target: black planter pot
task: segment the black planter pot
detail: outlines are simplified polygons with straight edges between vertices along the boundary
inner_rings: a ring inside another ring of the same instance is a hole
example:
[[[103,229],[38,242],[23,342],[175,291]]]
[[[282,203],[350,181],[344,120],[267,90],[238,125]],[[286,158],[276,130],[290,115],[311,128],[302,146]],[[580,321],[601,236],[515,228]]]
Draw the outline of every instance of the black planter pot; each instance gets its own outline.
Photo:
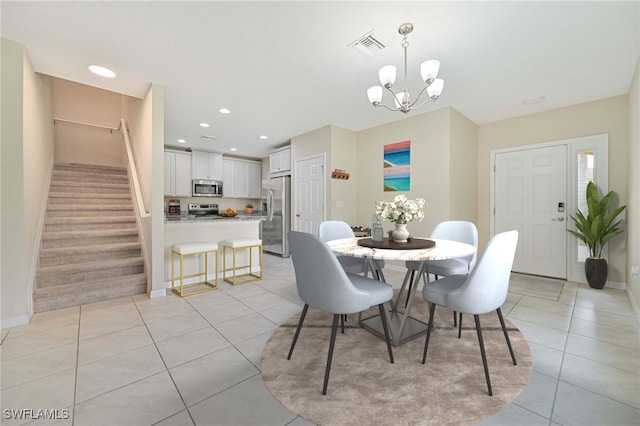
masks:
[[[585,273],[587,281],[591,288],[602,289],[605,285],[607,281],[608,275],[608,267],[606,259],[598,258],[587,258],[585,261]]]

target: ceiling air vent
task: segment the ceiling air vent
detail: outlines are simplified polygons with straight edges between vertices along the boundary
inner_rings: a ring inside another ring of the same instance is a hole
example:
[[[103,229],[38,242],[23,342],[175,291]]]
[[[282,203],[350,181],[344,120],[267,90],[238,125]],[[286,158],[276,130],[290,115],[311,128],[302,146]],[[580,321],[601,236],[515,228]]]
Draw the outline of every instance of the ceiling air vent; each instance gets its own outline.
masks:
[[[349,47],[353,47],[366,54],[369,56],[373,56],[377,52],[385,48],[386,46],[379,36],[374,33],[374,30],[372,30],[360,37],[355,41],[350,44],[349,43]]]
[[[207,141],[213,141],[217,139],[218,138],[214,136],[202,135],[201,138],[202,140]]]

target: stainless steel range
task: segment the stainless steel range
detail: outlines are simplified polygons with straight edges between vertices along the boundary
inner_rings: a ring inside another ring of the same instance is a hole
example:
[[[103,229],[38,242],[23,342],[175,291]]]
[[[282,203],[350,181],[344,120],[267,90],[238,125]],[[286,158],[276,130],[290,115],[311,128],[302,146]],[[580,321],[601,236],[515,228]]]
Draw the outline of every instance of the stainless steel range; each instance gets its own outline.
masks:
[[[188,212],[189,216],[195,216],[196,219],[210,219],[215,216],[218,216],[219,212],[219,204],[188,204]]]

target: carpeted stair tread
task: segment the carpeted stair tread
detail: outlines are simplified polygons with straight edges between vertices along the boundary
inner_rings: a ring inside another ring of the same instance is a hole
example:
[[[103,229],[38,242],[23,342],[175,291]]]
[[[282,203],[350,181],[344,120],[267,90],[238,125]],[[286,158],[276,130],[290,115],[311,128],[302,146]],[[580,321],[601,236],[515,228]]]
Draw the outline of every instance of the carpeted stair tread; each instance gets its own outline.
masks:
[[[114,278],[109,278],[84,282],[37,289],[34,294],[34,312],[41,312],[109,300],[137,294],[141,294],[146,292],[146,283],[147,279],[145,273],[140,273]]]
[[[93,172],[98,171],[103,171],[106,173],[126,173],[127,169],[128,168],[119,166],[98,165],[94,164],[74,163],[56,163],[54,166],[54,170],[62,170],[85,171],[89,171]]]
[[[114,230],[102,230],[78,231],[44,232],[42,239],[44,241],[48,240],[71,239],[77,239],[98,238],[102,237],[125,236],[137,235],[138,233],[136,229],[116,229]]]
[[[123,250],[141,250],[141,242],[131,242],[129,243],[106,244],[77,247],[62,247],[43,249],[40,252],[40,258],[53,257],[64,255],[73,256],[81,254],[96,253],[105,253]]]
[[[37,272],[37,278],[61,274],[67,275],[81,272],[107,270],[133,266],[140,266],[144,264],[142,257],[132,257],[130,258],[104,260],[98,260],[93,262],[89,262],[70,264],[39,268]]]
[[[132,274],[144,272],[144,260],[140,257],[135,258],[125,258],[105,260],[90,262],[58,265],[49,267],[39,268],[36,275],[37,288],[42,288],[114,277],[114,278]]]
[[[132,215],[128,216],[92,216],[72,217],[67,216],[57,217],[47,217],[44,224],[51,225],[63,225],[85,224],[108,223],[135,223],[136,221],[135,216]]]
[[[121,199],[130,200],[131,198],[130,194],[128,193],[123,194],[119,193],[86,193],[64,192],[50,192],[49,195],[50,198],[56,198],[79,199],[87,199],[89,200],[98,198],[103,199],[111,198],[114,199]]]
[[[110,210],[120,210],[133,211],[133,206],[131,203],[127,204],[100,204],[99,211],[96,211],[96,205],[80,204],[65,204],[61,203],[59,204],[49,204],[47,207],[47,211],[59,211],[63,212],[68,211],[70,216],[75,211],[86,211],[92,213],[96,215],[100,215],[100,212],[104,212]]]

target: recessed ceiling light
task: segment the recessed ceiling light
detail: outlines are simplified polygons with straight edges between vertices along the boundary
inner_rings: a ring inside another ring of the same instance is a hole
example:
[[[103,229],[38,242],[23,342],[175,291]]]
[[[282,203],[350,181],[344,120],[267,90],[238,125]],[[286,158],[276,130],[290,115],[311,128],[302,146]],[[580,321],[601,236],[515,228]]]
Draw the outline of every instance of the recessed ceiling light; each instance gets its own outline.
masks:
[[[522,101],[522,104],[525,105],[531,105],[539,103],[544,101],[547,98],[544,96],[538,96],[538,97],[526,99]]]
[[[265,140],[269,138],[265,135],[261,135],[259,138],[262,140]]]
[[[200,126],[204,128],[207,128],[211,126],[207,123],[205,122],[201,122],[203,123],[200,123]]]
[[[237,151],[237,148],[230,148],[230,151],[234,151],[233,152]]]
[[[223,114],[229,114],[231,112],[228,108],[224,107],[219,109],[219,112]]]
[[[186,143],[186,140],[182,139],[178,139],[177,142],[180,143]]]
[[[101,66],[95,65],[91,65],[87,68],[93,73],[103,77],[112,78],[116,77],[116,73],[113,71],[107,68]]]

